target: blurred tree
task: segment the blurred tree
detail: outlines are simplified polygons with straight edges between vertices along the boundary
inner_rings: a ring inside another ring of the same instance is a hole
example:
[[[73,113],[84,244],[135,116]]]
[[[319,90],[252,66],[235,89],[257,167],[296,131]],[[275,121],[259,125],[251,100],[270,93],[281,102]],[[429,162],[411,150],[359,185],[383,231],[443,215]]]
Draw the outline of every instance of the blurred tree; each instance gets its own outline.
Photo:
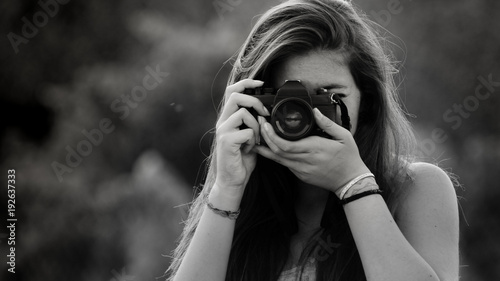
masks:
[[[193,186],[203,181],[203,161],[209,152],[216,110],[221,99],[230,65],[227,60],[236,52],[248,33],[256,16],[278,1],[233,1],[222,10],[213,5],[218,1],[159,1],[68,1],[47,12],[41,5],[60,3],[53,0],[39,1],[5,1],[0,3],[0,29],[4,37],[0,44],[0,108],[6,117],[0,127],[0,167],[17,170],[19,269],[18,279],[33,279],[28,275],[36,272],[38,279],[112,280],[114,273],[125,272],[143,281],[162,274],[170,260],[159,255],[169,253],[182,227],[179,223],[186,208],[172,209],[191,200]],[[426,160],[435,162],[459,175],[464,190],[457,188],[464,210],[462,230],[463,276],[465,280],[487,280],[500,278],[496,264],[500,258],[499,230],[494,223],[500,212],[495,203],[500,191],[496,186],[500,154],[500,124],[497,117],[499,88],[492,85],[489,96],[475,105],[473,98],[482,78],[500,82],[498,21],[500,1],[406,1],[354,1],[373,20],[386,28],[387,46],[392,48],[397,59],[401,82],[400,93],[422,142],[431,139],[435,146],[432,153],[422,153]],[[52,167],[54,161],[67,166],[68,147],[78,152],[78,145],[90,139],[83,133],[99,129],[103,119],[109,119],[114,130],[101,136],[103,140],[91,146],[91,151],[59,181]],[[138,101],[132,96],[149,73],[147,67],[169,74]],[[36,34],[15,46],[8,34],[22,36],[28,22],[36,26]],[[448,137],[442,144],[432,140],[432,131],[438,128]],[[112,104],[128,107],[128,114],[113,109]],[[469,110],[463,115],[457,111],[457,105]],[[6,203],[6,194],[1,193],[0,200]],[[0,268],[7,279],[5,263]],[[4,252],[6,244],[2,242],[0,249]]]

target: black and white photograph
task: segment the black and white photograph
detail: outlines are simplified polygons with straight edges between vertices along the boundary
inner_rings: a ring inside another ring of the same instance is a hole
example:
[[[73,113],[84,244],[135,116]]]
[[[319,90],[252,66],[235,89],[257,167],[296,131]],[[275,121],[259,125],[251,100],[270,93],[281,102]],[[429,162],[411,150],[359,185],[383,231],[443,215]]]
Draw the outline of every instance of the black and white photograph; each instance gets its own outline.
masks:
[[[42,280],[112,281],[500,281],[500,23],[500,2],[491,0],[284,0],[82,1],[69,0],[7,1],[0,3],[0,103],[2,115],[0,130],[0,168],[4,181],[0,197],[0,281]]]

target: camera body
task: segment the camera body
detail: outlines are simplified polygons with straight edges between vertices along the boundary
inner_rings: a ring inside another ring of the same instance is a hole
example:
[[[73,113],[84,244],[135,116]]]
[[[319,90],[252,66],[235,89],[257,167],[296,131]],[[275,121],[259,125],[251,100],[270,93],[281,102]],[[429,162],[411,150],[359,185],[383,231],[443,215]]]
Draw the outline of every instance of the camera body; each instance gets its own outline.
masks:
[[[325,90],[325,94],[310,94],[299,80],[286,80],[284,84],[278,89],[270,88],[263,88],[245,89],[244,93],[255,97],[261,101],[271,114],[271,116],[265,118],[272,125],[275,132],[284,139],[292,141],[315,135],[330,138],[332,138],[318,127],[315,121],[313,111],[314,107],[318,108],[322,114],[349,130],[350,128],[350,122],[346,106],[339,97],[333,93],[329,93]],[[257,118],[255,110],[251,110],[252,114]],[[340,113],[340,122],[337,122],[338,113]]]

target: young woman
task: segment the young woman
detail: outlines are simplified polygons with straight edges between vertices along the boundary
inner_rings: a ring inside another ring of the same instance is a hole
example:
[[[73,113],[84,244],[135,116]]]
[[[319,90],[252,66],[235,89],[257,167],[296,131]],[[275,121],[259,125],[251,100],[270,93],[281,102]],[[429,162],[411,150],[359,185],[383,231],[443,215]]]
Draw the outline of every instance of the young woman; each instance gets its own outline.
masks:
[[[219,116],[209,171],[202,191],[192,205],[186,225],[168,272],[171,280],[420,280],[458,280],[458,212],[455,192],[448,175],[434,165],[413,162],[411,155],[414,139],[409,124],[397,102],[391,62],[366,19],[355,10],[349,2],[337,0],[304,0],[284,2],[265,13],[256,24],[235,61],[225,94],[225,101]],[[257,97],[245,94],[243,90],[265,86],[279,88],[286,80],[299,80],[310,94],[336,95],[346,105],[351,125],[349,131],[328,118],[320,110],[314,109],[314,121],[328,136],[312,136],[292,141],[281,138],[267,121],[270,113]]]

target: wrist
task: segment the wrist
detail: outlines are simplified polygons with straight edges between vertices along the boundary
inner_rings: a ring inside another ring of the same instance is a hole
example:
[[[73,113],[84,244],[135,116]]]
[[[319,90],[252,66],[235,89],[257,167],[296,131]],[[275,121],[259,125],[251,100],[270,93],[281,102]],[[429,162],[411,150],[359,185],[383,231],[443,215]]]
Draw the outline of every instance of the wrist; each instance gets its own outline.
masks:
[[[370,172],[368,171],[367,173],[357,174],[359,175],[355,177],[345,184],[340,188],[335,191],[335,193],[340,200],[344,199],[349,195],[353,193],[351,189],[355,190],[361,187],[363,187],[369,183],[374,183],[376,186],[375,178],[374,180],[374,175]],[[368,179],[373,179],[370,181],[366,180]]]
[[[332,190],[341,200],[340,195],[341,193],[343,188],[347,186],[348,184],[359,176],[367,174],[371,174],[371,171],[362,161],[361,164],[351,165],[348,166],[353,167],[357,167],[355,168],[351,168],[347,170],[347,171],[343,173],[344,177],[343,176],[344,180],[342,181],[340,186],[337,186]]]
[[[219,209],[224,210],[231,211],[235,211],[239,210],[239,208],[244,191],[233,188],[226,188],[215,184],[212,188],[208,196],[208,201],[214,206]]]
[[[344,194],[343,198],[339,198],[341,199],[345,199],[364,192],[367,191],[372,190],[376,190],[380,189],[374,177],[369,177],[361,179],[357,182]]]

